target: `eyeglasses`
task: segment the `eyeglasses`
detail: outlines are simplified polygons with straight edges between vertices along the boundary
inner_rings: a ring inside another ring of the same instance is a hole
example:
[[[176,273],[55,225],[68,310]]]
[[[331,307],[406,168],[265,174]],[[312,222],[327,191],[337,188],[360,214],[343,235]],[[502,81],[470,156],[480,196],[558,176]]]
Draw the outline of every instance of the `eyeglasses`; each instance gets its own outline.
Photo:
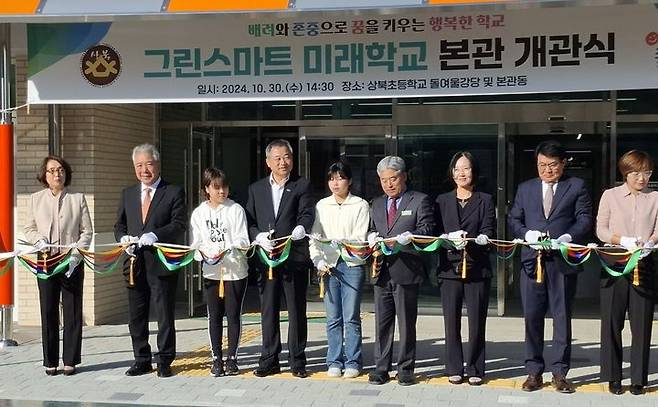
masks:
[[[472,168],[468,167],[464,167],[466,168],[453,168],[453,170],[452,170],[454,174],[460,174],[458,173],[468,174],[472,172]]]
[[[652,171],[633,171],[628,173],[628,175],[630,175],[634,177],[635,178],[642,176],[646,179],[650,178],[652,175]]]
[[[550,163],[538,163],[537,166],[541,171],[545,171],[547,169],[555,170],[563,163],[560,161],[554,161]]]
[[[52,175],[57,174],[65,174],[65,169],[61,167],[57,168],[47,169],[46,172]]]

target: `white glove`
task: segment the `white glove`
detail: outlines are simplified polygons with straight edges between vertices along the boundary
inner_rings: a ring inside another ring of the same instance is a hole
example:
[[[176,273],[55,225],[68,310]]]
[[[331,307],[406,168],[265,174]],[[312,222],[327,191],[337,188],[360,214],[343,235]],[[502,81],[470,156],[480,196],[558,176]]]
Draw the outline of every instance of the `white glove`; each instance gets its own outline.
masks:
[[[367,239],[369,246],[374,246],[377,242],[381,241],[381,239],[378,232],[371,232],[367,237]]]
[[[565,243],[569,243],[573,240],[570,234],[564,234],[555,239],[551,239],[551,249],[555,250],[559,250],[560,248],[560,244]]]
[[[631,252],[637,249],[638,247],[637,243],[638,239],[637,237],[632,237],[622,236],[620,239],[620,245],[624,247],[627,251]]]
[[[572,237],[570,234],[564,233],[566,234],[563,234],[556,239],[558,243],[571,243],[572,241]]]
[[[483,234],[479,234],[475,239],[475,243],[479,245],[484,246],[488,244],[489,243],[489,239],[487,235]]]
[[[300,240],[306,237],[306,233],[305,229],[303,225],[298,225],[292,230],[291,234],[291,238],[295,241]]]
[[[316,268],[320,271],[327,271],[331,268],[330,267],[326,262],[325,260],[321,259],[320,259],[317,264]]]
[[[586,246],[587,248],[594,249],[598,247],[599,246],[595,243],[588,243]]]
[[[402,245],[406,245],[410,243],[413,235],[410,231],[406,231],[397,235],[395,238],[398,244]]]
[[[651,254],[652,250],[655,246],[653,242],[649,241],[648,241],[644,243],[642,252],[640,256],[640,259],[642,259],[647,256]]]
[[[452,240],[463,239],[467,234],[465,231],[461,230],[456,230],[458,231],[449,232],[447,236],[447,238]]]
[[[271,252],[273,248],[273,246],[269,238],[271,232],[261,232],[257,235],[254,243],[269,252]]]
[[[75,268],[79,265],[81,260],[79,256],[75,255],[71,255],[69,261],[68,269],[65,273],[65,277],[69,278],[75,270]]]
[[[525,241],[529,243],[537,243],[542,235],[543,234],[539,231],[535,230],[528,230],[525,234]]]
[[[332,239],[330,243],[330,245],[333,249],[337,250],[339,248],[340,240]]]
[[[44,251],[46,248],[47,250],[48,243],[45,239],[41,239],[35,243],[34,246],[38,251]]]
[[[137,243],[139,240],[139,238],[134,236],[126,235],[125,235],[121,237],[120,242],[122,244],[128,244]]]
[[[439,238],[440,239],[444,239],[444,240],[448,238],[448,234],[444,233],[440,235]]]
[[[151,232],[143,234],[139,239],[138,244],[139,248],[146,246],[151,246],[158,241],[158,240],[157,236],[152,232]]]

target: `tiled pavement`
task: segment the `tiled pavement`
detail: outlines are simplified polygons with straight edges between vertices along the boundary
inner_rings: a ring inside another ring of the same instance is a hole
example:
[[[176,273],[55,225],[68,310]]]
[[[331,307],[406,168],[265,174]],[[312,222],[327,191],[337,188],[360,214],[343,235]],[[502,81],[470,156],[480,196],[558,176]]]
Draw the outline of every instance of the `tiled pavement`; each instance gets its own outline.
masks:
[[[313,373],[309,379],[294,379],[286,368],[285,344],[281,360],[284,372],[271,378],[256,378],[250,373],[257,363],[260,340],[259,315],[245,315],[239,357],[242,374],[235,377],[212,378],[208,375],[209,357],[205,319],[182,319],[177,321],[177,343],[179,355],[174,365],[175,377],[160,380],[155,374],[132,378],[126,377],[124,372],[133,360],[126,325],[84,327],[83,362],[75,376],[46,377],[41,366],[41,347],[38,329],[18,327],[15,335],[22,345],[0,351],[0,399],[47,401],[42,405],[69,405],[63,402],[102,403],[141,405],[182,405],[337,406],[374,406],[383,407],[406,406],[559,406],[564,405],[604,407],[632,405],[636,407],[658,405],[658,364],[654,360],[650,368],[650,392],[643,396],[614,396],[605,392],[605,386],[598,383],[599,337],[599,321],[594,319],[578,319],[573,322],[574,340],[572,369],[569,376],[578,384],[577,393],[570,395],[557,394],[549,387],[534,393],[524,393],[519,388],[525,374],[523,367],[523,319],[489,317],[487,329],[487,382],[480,387],[450,385],[443,375],[444,346],[441,316],[420,316],[418,322],[417,385],[403,388],[394,382],[381,386],[368,385],[366,375],[353,379],[332,379],[324,374],[324,356],[326,349],[324,318],[321,313],[309,313],[308,370]],[[364,354],[367,371],[372,366],[374,318],[372,314],[363,314]],[[15,401],[13,405],[40,405]],[[282,338],[286,336],[286,322],[282,326]],[[624,331],[625,343],[629,343],[629,332]],[[547,338],[551,336],[550,321],[547,325]],[[658,339],[654,327],[653,344]],[[0,407],[10,404],[0,401]]]

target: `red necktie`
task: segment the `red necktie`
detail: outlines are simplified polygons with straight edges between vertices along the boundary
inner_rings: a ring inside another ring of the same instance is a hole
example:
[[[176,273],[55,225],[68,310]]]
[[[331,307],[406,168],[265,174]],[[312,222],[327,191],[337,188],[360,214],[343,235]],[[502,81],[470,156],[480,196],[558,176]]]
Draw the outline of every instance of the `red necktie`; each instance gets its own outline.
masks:
[[[397,200],[400,198],[391,198],[391,203],[389,209],[388,207],[387,219],[387,223],[389,228],[393,225],[397,212]]]

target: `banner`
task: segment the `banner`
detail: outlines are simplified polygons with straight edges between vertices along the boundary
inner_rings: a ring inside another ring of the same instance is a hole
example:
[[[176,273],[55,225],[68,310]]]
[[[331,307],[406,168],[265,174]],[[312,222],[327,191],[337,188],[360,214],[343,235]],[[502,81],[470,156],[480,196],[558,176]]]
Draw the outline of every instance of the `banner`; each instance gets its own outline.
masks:
[[[377,11],[280,14],[224,14],[181,20],[67,24],[28,24],[28,103],[126,103],[274,100],[471,95],[658,88],[658,8],[650,4],[627,5],[514,9],[479,12],[470,10],[447,12],[431,7],[399,10],[396,14],[384,14]]]

